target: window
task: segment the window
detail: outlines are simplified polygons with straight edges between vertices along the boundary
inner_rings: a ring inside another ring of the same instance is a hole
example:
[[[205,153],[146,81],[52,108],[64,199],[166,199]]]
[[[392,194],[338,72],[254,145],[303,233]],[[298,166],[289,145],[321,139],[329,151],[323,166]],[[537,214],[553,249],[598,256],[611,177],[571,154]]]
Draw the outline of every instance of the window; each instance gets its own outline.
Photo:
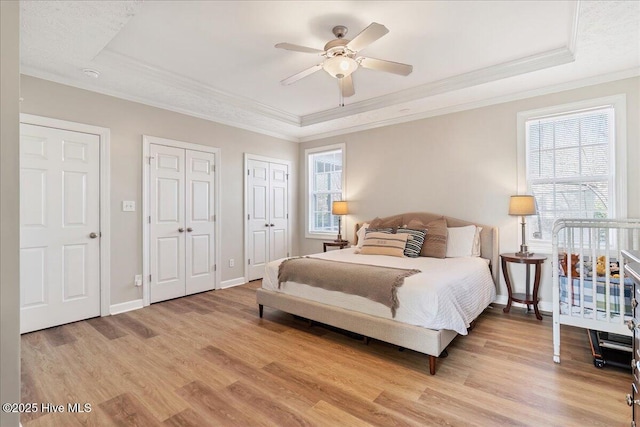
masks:
[[[308,221],[307,236],[318,235],[324,238],[328,235],[338,234],[338,218],[331,214],[332,201],[343,200],[344,145],[340,144],[328,147],[306,150],[308,189]]]
[[[624,217],[626,213],[625,174],[625,153],[624,132],[616,132],[624,128],[624,96],[604,99],[518,114],[519,133],[524,133],[524,163],[525,189],[519,182],[519,188],[536,198],[538,215],[527,218],[529,239],[532,245],[538,243],[550,243],[554,220],[561,218],[582,218],[591,219]]]

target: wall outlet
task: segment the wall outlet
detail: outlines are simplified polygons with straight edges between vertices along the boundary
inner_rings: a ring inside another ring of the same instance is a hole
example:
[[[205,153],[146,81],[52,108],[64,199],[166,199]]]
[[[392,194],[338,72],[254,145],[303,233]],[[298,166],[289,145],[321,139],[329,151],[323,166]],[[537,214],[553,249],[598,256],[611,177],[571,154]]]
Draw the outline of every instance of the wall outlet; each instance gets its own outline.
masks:
[[[135,280],[135,286],[138,287],[142,286],[142,275],[135,275],[134,282]]]
[[[135,211],[135,201],[122,201],[122,211],[127,212],[131,212]]]
[[[235,260],[233,259],[229,259],[229,267],[234,267],[235,264]]]

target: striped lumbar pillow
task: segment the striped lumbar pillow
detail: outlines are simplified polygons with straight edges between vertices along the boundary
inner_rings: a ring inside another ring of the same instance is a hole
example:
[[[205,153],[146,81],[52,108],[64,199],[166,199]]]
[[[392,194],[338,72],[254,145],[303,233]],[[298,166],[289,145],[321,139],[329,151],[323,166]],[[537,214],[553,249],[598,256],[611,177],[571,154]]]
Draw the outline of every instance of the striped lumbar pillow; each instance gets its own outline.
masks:
[[[419,257],[424,243],[427,230],[423,229],[422,230],[407,228],[398,228],[397,234],[407,234],[411,236],[407,241],[406,246],[404,250],[404,255],[408,257]]]
[[[384,255],[403,257],[409,234],[393,234],[378,232],[367,232],[360,252],[361,254]]]

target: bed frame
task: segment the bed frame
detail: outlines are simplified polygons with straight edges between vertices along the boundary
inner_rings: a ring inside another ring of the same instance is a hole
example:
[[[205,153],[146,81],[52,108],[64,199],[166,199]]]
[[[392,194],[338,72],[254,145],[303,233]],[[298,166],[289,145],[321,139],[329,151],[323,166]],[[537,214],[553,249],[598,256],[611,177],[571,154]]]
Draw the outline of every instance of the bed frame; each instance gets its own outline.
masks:
[[[262,319],[264,306],[276,309],[311,320],[393,344],[429,355],[429,366],[430,374],[434,375],[436,371],[436,359],[441,356],[448,345],[457,335],[456,331],[446,330],[434,330],[377,317],[320,303],[281,293],[260,288],[257,292],[257,302],[259,306],[259,314]],[[481,257],[489,260],[494,283],[498,284],[499,263],[498,228],[479,224],[445,216],[449,227],[458,227],[474,224],[482,227],[481,236]],[[385,218],[382,220],[400,220],[402,224],[407,224],[411,219],[416,219],[426,223],[444,216],[430,213],[408,213]],[[356,232],[360,225],[356,223]]]

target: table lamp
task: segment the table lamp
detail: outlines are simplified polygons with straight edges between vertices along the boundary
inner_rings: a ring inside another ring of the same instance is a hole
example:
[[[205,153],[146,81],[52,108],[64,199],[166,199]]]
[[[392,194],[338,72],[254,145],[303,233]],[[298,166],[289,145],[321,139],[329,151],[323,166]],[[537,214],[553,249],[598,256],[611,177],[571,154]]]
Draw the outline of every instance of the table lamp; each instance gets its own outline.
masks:
[[[535,199],[532,195],[515,195],[510,197],[509,211],[509,215],[518,216],[522,217],[521,227],[522,237],[522,242],[520,246],[520,251],[516,253],[516,256],[525,257],[533,255],[533,253],[528,251],[528,248],[526,244],[525,221],[525,216],[528,216],[537,214]]]
[[[339,222],[337,239],[334,241],[339,242],[343,241],[341,233],[341,219],[342,215],[348,214],[348,205],[346,201],[333,201],[332,206],[332,214],[338,216],[338,220]]]

